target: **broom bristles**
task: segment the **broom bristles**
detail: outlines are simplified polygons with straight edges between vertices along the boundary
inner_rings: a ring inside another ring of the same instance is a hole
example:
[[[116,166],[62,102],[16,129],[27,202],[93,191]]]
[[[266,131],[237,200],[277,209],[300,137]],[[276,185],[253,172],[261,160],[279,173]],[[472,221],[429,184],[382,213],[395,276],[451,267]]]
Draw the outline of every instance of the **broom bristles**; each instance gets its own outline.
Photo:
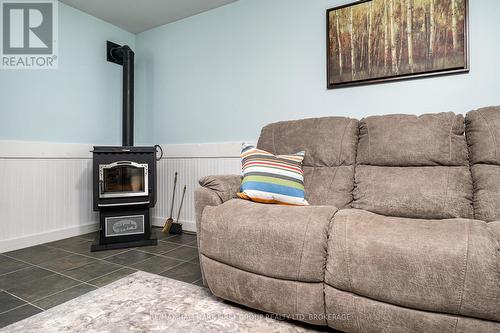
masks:
[[[170,231],[173,221],[171,219],[167,219],[167,221],[166,221],[162,230],[163,233],[168,234]]]

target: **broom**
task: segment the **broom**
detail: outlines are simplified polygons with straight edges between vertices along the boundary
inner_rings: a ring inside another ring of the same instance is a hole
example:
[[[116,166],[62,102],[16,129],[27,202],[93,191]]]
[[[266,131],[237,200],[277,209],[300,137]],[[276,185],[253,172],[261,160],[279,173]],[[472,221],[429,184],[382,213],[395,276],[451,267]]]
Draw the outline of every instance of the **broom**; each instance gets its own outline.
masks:
[[[165,222],[162,232],[166,234],[168,234],[173,223],[174,222],[173,217],[173,213],[175,194],[176,186],[178,173],[176,172],[175,171],[174,179],[174,183],[172,197],[171,208],[170,212],[170,216]]]
[[[177,216],[176,222],[173,223],[171,228],[170,231],[171,234],[182,234],[183,232],[182,227],[182,223],[179,222],[179,219],[183,203],[186,191],[186,184],[183,189],[182,197],[181,200]]]

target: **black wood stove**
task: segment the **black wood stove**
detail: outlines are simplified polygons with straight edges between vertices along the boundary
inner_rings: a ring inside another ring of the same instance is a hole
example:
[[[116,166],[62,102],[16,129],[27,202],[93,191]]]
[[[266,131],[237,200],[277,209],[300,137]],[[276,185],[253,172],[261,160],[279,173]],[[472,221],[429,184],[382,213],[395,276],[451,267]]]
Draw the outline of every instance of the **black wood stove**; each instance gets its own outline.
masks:
[[[93,194],[94,210],[99,212],[99,236],[91,246],[91,251],[95,251],[127,247],[154,245],[158,242],[151,233],[150,209],[156,205],[156,175],[157,147],[133,147],[134,109],[134,52],[127,46],[121,46],[107,41],[107,60],[123,66],[123,145],[116,147],[94,147],[93,154]]]

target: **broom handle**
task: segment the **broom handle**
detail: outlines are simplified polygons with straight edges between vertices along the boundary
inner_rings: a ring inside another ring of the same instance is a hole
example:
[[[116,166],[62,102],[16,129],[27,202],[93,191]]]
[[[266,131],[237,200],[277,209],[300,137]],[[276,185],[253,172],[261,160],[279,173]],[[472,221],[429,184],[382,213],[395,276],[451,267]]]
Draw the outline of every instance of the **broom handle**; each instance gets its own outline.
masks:
[[[174,205],[175,193],[176,188],[177,178],[178,173],[176,172],[175,171],[174,182],[172,198],[170,214],[170,219],[172,219]]]
[[[179,208],[176,222],[178,223],[182,207],[184,199],[184,198],[186,191],[186,184],[184,187],[182,196],[181,201]]]

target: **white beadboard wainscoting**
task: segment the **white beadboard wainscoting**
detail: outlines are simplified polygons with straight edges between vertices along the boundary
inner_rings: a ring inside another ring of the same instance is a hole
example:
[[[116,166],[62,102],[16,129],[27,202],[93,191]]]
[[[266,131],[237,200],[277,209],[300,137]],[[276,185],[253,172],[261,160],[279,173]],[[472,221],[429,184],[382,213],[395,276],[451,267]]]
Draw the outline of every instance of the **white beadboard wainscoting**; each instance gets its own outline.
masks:
[[[158,194],[157,203],[152,212],[152,223],[156,226],[163,226],[165,221],[170,215],[173,186],[175,172],[178,172],[178,178],[177,182],[173,215],[174,221],[177,217],[178,211],[184,185],[186,185],[186,193],[179,220],[183,225],[183,229],[187,231],[195,232],[196,228],[194,204],[194,191],[198,186],[198,180],[202,177],[207,175],[228,174],[241,174],[241,164],[240,160],[241,142],[228,142],[224,143],[184,144],[161,145],[165,155],[158,164]]]
[[[0,141],[0,253],[91,232],[97,230],[98,214],[92,210],[92,145],[11,141]],[[169,216],[174,174],[178,171],[178,179],[174,209],[174,218],[176,218],[184,184],[187,188],[180,219],[185,230],[195,232],[194,191],[198,184],[198,179],[206,175],[215,174],[241,174],[239,154],[242,143],[213,143],[209,144],[192,144],[162,145],[164,156],[158,164],[158,197],[156,206],[152,211],[152,224],[160,227]]]
[[[97,230],[98,215],[92,211],[92,163],[90,151],[92,147],[88,145],[11,141],[0,141],[0,253],[91,232]]]
[[[172,197],[174,174],[177,170],[178,175],[173,216],[176,219],[184,185],[186,185],[186,193],[179,220],[183,223],[183,230],[196,232],[194,202],[194,191],[198,186],[198,179],[206,175],[223,174],[240,174],[241,170],[240,157],[222,157],[218,158],[214,157],[194,158],[173,158],[167,157],[162,159],[158,166],[158,200],[153,212],[153,224],[159,226],[163,226],[166,219],[169,217]]]

